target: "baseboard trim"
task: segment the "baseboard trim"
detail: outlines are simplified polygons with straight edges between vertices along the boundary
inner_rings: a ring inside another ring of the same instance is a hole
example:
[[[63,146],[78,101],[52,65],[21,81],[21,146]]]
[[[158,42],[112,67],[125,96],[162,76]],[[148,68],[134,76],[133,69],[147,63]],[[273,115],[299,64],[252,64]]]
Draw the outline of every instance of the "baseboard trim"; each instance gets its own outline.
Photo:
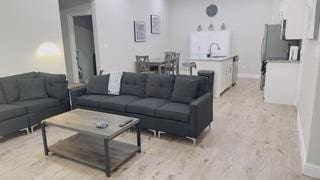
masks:
[[[302,133],[301,118],[299,111],[299,109],[297,109],[297,120],[298,130],[299,142],[300,152],[301,162],[302,172],[304,169],[304,167],[306,163],[306,159],[305,146],[303,135]]]
[[[303,170],[303,173],[308,176],[318,179],[320,179],[320,166],[308,163],[306,163]]]
[[[303,134],[302,135],[301,117],[299,111],[299,109],[297,109],[297,123],[298,127],[299,143],[301,160],[302,166],[301,164],[303,174],[307,176],[314,177],[312,178],[320,179],[320,166],[309,163],[306,162],[306,153],[304,141]]]
[[[239,73],[238,76],[239,78],[248,79],[260,79],[261,77],[261,75],[259,74],[251,74]]]

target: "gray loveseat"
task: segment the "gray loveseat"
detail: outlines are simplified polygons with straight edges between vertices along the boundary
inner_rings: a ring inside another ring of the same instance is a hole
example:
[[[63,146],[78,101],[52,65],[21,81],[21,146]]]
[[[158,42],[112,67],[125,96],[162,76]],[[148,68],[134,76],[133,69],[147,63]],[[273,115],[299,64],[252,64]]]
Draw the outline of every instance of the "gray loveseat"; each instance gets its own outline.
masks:
[[[142,128],[152,130],[156,132],[165,132],[179,136],[192,138],[194,140],[201,134],[206,127],[208,127],[213,120],[213,109],[212,105],[213,97],[212,92],[208,92],[208,78],[203,76],[167,75],[129,73],[127,72],[122,75],[120,95],[116,96],[112,95],[107,95],[108,83],[109,75],[97,76],[90,79],[88,86],[71,92],[72,102],[75,107],[92,110],[130,116],[140,118]]]
[[[69,103],[67,89],[67,85],[68,83],[65,75],[48,74],[39,72],[31,72],[12,76],[0,78],[0,137],[23,129],[28,131],[32,131],[33,127],[39,124],[44,119],[49,117],[69,110]]]

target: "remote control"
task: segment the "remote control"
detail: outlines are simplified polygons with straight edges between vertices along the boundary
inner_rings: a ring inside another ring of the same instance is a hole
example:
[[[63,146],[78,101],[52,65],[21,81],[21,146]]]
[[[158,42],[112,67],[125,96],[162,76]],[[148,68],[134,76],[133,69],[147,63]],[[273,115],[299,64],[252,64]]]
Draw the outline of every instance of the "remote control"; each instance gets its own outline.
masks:
[[[108,127],[108,123],[104,121],[98,121],[96,124],[96,128],[101,129],[106,129],[104,128]]]
[[[128,120],[120,124],[119,127],[123,127],[132,122],[134,120],[131,119],[129,120]]]

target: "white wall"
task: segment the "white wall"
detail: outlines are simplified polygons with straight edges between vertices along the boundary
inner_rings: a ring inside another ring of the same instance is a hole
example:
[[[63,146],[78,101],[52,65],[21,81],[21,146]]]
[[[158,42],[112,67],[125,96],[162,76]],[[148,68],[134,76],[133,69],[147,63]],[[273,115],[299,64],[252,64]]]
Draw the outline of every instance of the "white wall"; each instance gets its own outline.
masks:
[[[32,2],[27,0],[11,0],[7,1],[1,1],[0,12],[0,19],[1,23],[0,34],[0,76],[4,76],[26,72],[33,71],[41,71],[53,73],[66,73],[64,58],[63,56],[64,55],[50,58],[41,58],[36,55],[36,51],[40,44],[49,41],[55,43],[61,50],[63,53],[63,47],[59,14],[58,1],[50,0],[32,0]]]
[[[163,57],[165,51],[171,50],[170,41],[170,0],[107,0],[95,0],[94,4],[94,13],[97,29],[97,40],[100,48],[95,51],[99,52],[97,57],[100,61],[101,65],[101,69],[105,70],[105,72],[116,71],[134,71],[135,69],[134,63],[136,55],[148,55],[152,58],[156,58]],[[136,21],[145,21],[147,26],[147,41],[138,43],[134,42],[134,33],[133,22]],[[152,14],[161,15],[162,24],[162,31],[160,35],[150,35],[150,15]]]
[[[320,77],[319,73],[320,65],[320,58],[319,54],[320,50],[320,40],[311,40],[303,39],[303,53],[301,58],[302,64],[301,76],[300,91],[298,99],[298,110],[300,117],[299,121],[301,125],[302,131],[302,135],[303,143],[301,149],[304,154],[302,154],[304,162],[304,172],[308,175],[314,175],[310,173],[310,166],[317,166],[316,172],[318,172],[318,178],[320,178],[320,146],[319,142],[320,134],[320,106],[319,102],[320,96]],[[313,168],[311,168],[311,173],[314,172]]]
[[[320,70],[319,72],[320,66],[318,65],[317,85],[315,92],[316,92],[314,100],[313,112],[313,116],[312,120],[310,136],[308,152],[307,162],[318,166],[319,169],[320,167],[320,142],[319,144],[320,136]],[[317,48],[320,49],[319,45]],[[320,57],[316,57],[319,59],[320,59]]]
[[[67,70],[67,77],[69,81],[74,82],[78,82],[77,64],[71,53],[71,39],[74,43],[75,41],[70,34],[74,34],[74,30],[72,25],[69,28],[68,19],[69,18],[75,15],[79,15],[92,14],[91,5],[91,1],[89,0],[80,0],[82,1],[72,0],[67,1],[65,0],[60,0],[60,11],[61,21],[63,40],[65,56],[65,62]]]
[[[301,123],[303,144],[301,148],[302,152],[304,150],[303,154],[304,166],[304,172],[311,176],[309,167],[310,163],[313,167],[313,165],[318,166],[318,178],[320,178],[320,154],[319,156],[320,148],[319,140],[320,136],[320,105],[319,101],[320,97],[320,70],[320,38],[317,40],[310,40],[306,38],[307,27],[306,23],[307,17],[307,10],[305,14],[304,36],[302,45],[301,60],[302,63],[300,79],[300,91],[298,97],[298,110],[300,117],[299,121],[300,125]]]
[[[171,12],[172,12],[171,16],[172,46],[175,51],[180,51],[182,54],[182,60],[186,60],[189,56],[190,47],[189,43],[190,39],[189,37],[191,31],[196,31],[197,26],[201,24],[205,32],[208,28],[209,24],[213,23],[215,29],[219,29],[222,23],[224,22],[228,30],[232,30],[233,32],[234,49],[240,57],[239,68],[239,73],[250,74],[260,74],[261,58],[260,59],[261,43],[264,32],[264,25],[272,21],[273,5],[273,1],[269,0],[226,0],[222,1],[214,0],[172,0]],[[205,12],[207,6],[213,3],[218,6],[218,13],[215,17],[211,18],[208,17]]]
[[[301,120],[301,124],[305,146],[306,152],[308,151],[309,145],[311,127],[313,111],[315,93],[317,81],[317,75],[318,71],[319,59],[315,57],[317,45],[317,41],[312,41],[305,39],[302,45],[303,49],[301,58],[302,64],[302,68],[301,81],[300,86],[301,86],[299,95],[298,100],[298,109],[300,116]]]

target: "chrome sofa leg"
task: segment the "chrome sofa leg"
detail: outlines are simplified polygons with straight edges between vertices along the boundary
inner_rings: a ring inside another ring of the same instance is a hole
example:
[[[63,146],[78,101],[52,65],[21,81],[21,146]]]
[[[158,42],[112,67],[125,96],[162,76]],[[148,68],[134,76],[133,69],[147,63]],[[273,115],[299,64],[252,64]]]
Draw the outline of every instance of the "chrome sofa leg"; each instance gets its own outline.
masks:
[[[193,145],[196,146],[197,144],[196,138],[187,137],[185,138],[189,139],[193,141]]]
[[[21,129],[20,132],[25,131],[26,131],[28,136],[30,133],[29,128],[23,128],[25,129]]]
[[[152,132],[154,136],[155,139],[157,136],[157,131],[156,130],[148,129],[148,131]]]
[[[36,125],[31,126],[31,133],[35,132],[34,131],[34,128],[40,125],[40,123],[38,124],[34,124]]]
[[[161,138],[161,134],[165,134],[167,132],[158,131],[158,138]]]

